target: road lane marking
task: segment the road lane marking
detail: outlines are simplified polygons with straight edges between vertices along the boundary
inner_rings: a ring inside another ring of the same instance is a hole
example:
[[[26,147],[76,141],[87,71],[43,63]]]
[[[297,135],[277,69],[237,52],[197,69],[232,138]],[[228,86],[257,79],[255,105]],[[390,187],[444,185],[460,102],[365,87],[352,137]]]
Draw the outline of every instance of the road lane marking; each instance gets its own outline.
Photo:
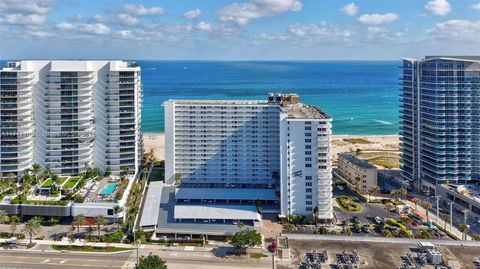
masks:
[[[60,261],[60,264],[62,264],[66,262],[67,261],[69,260],[67,259],[68,260],[64,260]]]
[[[49,259],[47,259],[41,262],[42,263],[47,263],[51,260]]]
[[[64,264],[61,266],[66,267],[64,266],[73,267],[87,267],[100,268],[98,267],[107,268],[122,268],[122,266],[110,266],[94,264]],[[8,262],[8,264],[21,264],[38,265],[38,263],[30,262],[12,261],[13,262]],[[52,263],[47,263],[49,264],[44,264],[46,265],[54,267],[59,265],[60,264]]]

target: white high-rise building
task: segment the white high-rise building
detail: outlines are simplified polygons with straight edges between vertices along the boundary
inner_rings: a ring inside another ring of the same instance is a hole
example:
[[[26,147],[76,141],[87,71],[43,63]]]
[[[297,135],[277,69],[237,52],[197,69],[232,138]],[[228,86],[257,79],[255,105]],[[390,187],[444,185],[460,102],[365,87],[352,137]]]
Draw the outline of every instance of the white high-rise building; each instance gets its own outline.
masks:
[[[203,201],[224,203],[247,204],[260,199],[266,206],[275,206],[282,217],[290,214],[311,215],[318,206],[318,218],[327,221],[333,218],[332,201],[330,146],[331,140],[331,118],[318,108],[299,103],[298,95],[270,94],[269,99],[264,101],[246,100],[171,100],[164,103],[165,111],[165,141],[166,166],[165,175],[167,183],[176,182],[182,196],[182,201],[196,200],[186,196],[210,189],[217,189],[218,193],[225,193],[224,197],[237,197],[233,199],[203,199]],[[246,197],[241,197],[239,190]]]
[[[140,128],[142,91],[140,76],[140,67],[132,66],[123,61],[20,61],[8,63],[0,72],[0,97],[1,109],[0,130],[1,134],[0,147],[0,168],[4,175],[8,173],[20,173],[34,163],[38,163],[44,168],[49,168],[54,174],[74,175],[83,171],[85,166],[98,167],[103,174],[107,170],[118,175],[124,168],[129,167],[132,174],[136,172],[140,164],[143,149],[142,136]]]

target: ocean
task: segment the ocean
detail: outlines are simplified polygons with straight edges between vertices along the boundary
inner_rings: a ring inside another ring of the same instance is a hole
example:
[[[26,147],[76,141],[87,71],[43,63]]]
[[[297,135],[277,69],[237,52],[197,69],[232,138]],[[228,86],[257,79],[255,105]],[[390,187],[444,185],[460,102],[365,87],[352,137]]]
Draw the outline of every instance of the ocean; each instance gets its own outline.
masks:
[[[265,100],[269,92],[298,93],[303,103],[319,106],[333,118],[333,133],[339,135],[343,134],[356,135],[398,135],[399,123],[399,61],[325,61],[305,62],[283,61],[137,61],[142,69],[142,82],[144,90],[144,97],[142,115],[142,129],[144,133],[164,132],[164,123],[162,102],[169,99],[226,99]]]

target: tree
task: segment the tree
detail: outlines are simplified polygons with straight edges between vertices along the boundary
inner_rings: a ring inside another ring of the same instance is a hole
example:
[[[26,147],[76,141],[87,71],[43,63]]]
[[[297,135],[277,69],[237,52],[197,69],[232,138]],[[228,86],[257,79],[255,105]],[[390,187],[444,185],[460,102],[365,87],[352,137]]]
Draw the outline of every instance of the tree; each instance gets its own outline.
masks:
[[[80,226],[86,224],[86,218],[82,215],[77,215],[79,216],[75,216],[71,224],[72,224],[72,226],[76,227],[77,231],[77,238],[79,238],[80,232]]]
[[[359,192],[361,178],[359,177],[355,177],[355,189],[358,194]]]
[[[166,262],[162,260],[159,256],[158,256],[151,253],[147,256],[140,256],[138,263],[135,265],[135,269],[167,269],[167,267]]]
[[[317,205],[315,208],[314,206],[313,213],[314,219],[314,223],[316,223],[319,215],[319,209]]]
[[[238,253],[244,253],[246,249],[246,248],[251,247],[262,244],[262,237],[259,233],[254,230],[244,230],[242,231],[236,232],[235,234],[229,237],[230,244],[233,246]]]
[[[32,170],[34,174],[36,183],[38,183],[38,175],[41,171],[41,167],[38,163],[34,163],[32,166]]]
[[[35,218],[33,218],[26,222],[26,223],[22,231],[23,231],[23,233],[28,235],[30,244],[32,244],[32,239],[33,235],[39,233],[41,230],[41,224],[39,220]]]
[[[403,197],[404,201],[406,201],[406,197],[408,193],[407,188],[406,190],[403,186],[402,188],[398,189],[398,192],[399,196]]]
[[[358,156],[360,155],[361,151],[360,147],[359,149],[358,147],[355,152],[355,155]]]
[[[393,189],[390,193],[395,201],[396,203],[398,200],[399,194],[399,190],[394,189],[394,191]]]
[[[474,234],[473,236],[472,234],[472,239],[475,241],[480,241],[480,234]]]
[[[94,221],[94,225],[96,225],[98,233],[99,238],[100,237],[101,227],[102,226],[107,224],[107,220],[103,217],[102,216],[99,216],[95,217]]]
[[[16,230],[17,226],[20,222],[20,217],[15,215],[12,215],[10,218],[10,222],[11,234],[12,238]]]
[[[447,222],[450,222],[451,218],[450,215],[446,214],[442,214],[442,219],[444,222],[444,230],[446,230]]]
[[[385,205],[385,209],[388,211],[392,211],[395,207],[392,203],[388,202],[390,203],[386,203]]]
[[[376,194],[380,191],[380,187],[377,185],[373,185],[371,189],[372,191],[373,196],[377,197],[376,196]]]
[[[432,207],[432,204],[426,201],[424,201],[422,205],[425,209],[426,212],[427,222],[430,222],[429,217],[429,211]]]
[[[243,222],[239,221],[237,223],[237,227],[240,231],[245,225]]]
[[[147,179],[148,171],[148,167],[146,166],[145,165],[142,169],[142,174],[145,181]]]
[[[180,187],[181,181],[182,174],[180,173],[175,173],[174,178],[174,185],[178,187],[179,185]]]
[[[9,220],[9,218],[7,212],[4,210],[0,210],[0,224],[2,224],[8,220]]]
[[[417,208],[418,204],[422,203],[420,202],[422,201],[418,198],[413,198],[412,202],[414,203],[415,207],[415,211],[417,211]]]
[[[462,240],[466,240],[467,234],[470,229],[470,227],[468,225],[464,224],[460,224],[459,227],[460,232],[462,232],[463,233],[462,238]]]
[[[295,226],[291,223],[287,223],[285,226],[285,230],[288,232],[292,232],[294,230]]]

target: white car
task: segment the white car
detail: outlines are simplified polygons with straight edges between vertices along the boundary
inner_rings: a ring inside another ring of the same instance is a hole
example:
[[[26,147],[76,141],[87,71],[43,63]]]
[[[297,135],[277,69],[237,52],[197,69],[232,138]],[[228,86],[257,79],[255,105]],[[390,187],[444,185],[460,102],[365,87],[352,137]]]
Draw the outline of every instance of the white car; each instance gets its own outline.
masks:
[[[338,185],[337,188],[342,191],[344,190],[344,187],[340,185]]]
[[[375,218],[375,222],[378,224],[379,224],[383,221],[382,220],[380,217],[376,216]]]

